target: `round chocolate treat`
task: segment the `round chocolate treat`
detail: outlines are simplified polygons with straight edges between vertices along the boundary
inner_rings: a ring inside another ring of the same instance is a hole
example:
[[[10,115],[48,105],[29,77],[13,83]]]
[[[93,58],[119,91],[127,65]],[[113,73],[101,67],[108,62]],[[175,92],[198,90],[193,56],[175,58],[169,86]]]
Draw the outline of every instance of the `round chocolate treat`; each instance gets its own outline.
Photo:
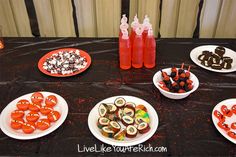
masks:
[[[209,67],[208,62],[208,60],[204,60],[200,63],[203,65],[207,67]]]
[[[227,69],[231,69],[232,66],[231,63],[230,63],[223,61],[222,65],[221,63],[222,67],[222,68]]]
[[[223,61],[228,63],[232,63],[233,61],[233,59],[229,57],[225,56],[224,58],[223,56]]]
[[[105,126],[103,127],[101,133],[102,131],[102,135],[104,135],[106,137],[112,138],[114,135],[115,134],[114,131],[113,131],[107,126]]]
[[[212,69],[221,70],[222,69],[222,65],[220,64],[213,64],[211,65]]]
[[[213,57],[209,57],[211,58],[209,59],[207,64],[210,66],[213,64],[213,59],[214,61]]]
[[[221,46],[217,47],[216,46],[215,53],[221,57],[223,57],[223,56],[225,53],[225,48]]]
[[[137,128],[139,132],[139,133],[143,134],[148,132],[150,129],[150,127],[148,123],[144,122],[143,122],[139,124]]]
[[[201,52],[203,53],[202,54],[209,56],[213,55],[212,54],[212,52],[205,50]]]
[[[211,59],[212,64],[219,64],[220,62],[220,58],[216,55],[213,54],[212,57],[209,58],[210,61]]]
[[[203,61],[205,57],[205,54],[202,54],[198,56],[198,60]],[[174,74],[175,74],[175,73],[174,72]]]

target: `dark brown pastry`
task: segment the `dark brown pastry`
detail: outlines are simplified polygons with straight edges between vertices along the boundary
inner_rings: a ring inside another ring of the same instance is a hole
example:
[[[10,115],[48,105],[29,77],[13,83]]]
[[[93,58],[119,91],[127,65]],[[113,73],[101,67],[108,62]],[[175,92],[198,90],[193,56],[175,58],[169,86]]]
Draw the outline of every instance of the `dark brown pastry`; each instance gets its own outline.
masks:
[[[225,53],[225,48],[221,46],[217,47],[216,46],[215,53],[221,57],[222,58]]]
[[[207,67],[209,67],[208,60],[204,60],[200,63],[203,65]]]
[[[228,63],[232,63],[233,61],[233,59],[229,57],[225,56],[224,58],[223,56],[223,61]]]
[[[205,57],[205,54],[202,54],[198,56],[198,60],[203,61]]]
[[[202,54],[209,56],[213,55],[212,54],[212,52],[205,50],[206,51],[202,51]]]
[[[222,65],[220,64],[212,64],[211,67],[212,69],[221,70],[222,69]]]
[[[220,65],[222,65],[222,68],[227,69],[231,69],[232,65],[230,64],[232,63],[224,62]]]

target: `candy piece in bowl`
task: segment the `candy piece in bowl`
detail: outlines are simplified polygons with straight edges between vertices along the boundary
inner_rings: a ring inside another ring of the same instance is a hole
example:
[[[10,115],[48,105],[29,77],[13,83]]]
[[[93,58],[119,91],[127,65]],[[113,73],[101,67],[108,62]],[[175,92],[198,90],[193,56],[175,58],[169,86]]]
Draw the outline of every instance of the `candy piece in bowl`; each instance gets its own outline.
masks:
[[[190,68],[189,66],[188,70],[184,70],[184,64],[182,64],[181,68],[177,68],[175,67],[163,69],[159,71],[154,75],[153,80],[154,85],[156,86],[163,95],[171,99],[181,99],[185,98],[195,91],[198,88],[199,84],[198,78],[192,73],[190,72]]]

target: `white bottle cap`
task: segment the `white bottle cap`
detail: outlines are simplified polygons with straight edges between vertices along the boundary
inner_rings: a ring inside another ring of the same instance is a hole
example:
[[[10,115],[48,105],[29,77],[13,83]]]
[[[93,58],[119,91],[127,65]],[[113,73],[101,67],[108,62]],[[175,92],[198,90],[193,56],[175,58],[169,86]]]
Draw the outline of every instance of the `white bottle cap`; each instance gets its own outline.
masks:
[[[139,25],[139,27],[137,27],[135,31],[137,35],[142,35],[143,31],[143,29],[142,25]]]
[[[131,26],[135,31],[136,29],[139,25],[139,21],[137,17],[137,13],[134,18],[134,20],[131,24]]]
[[[143,21],[143,26],[144,30],[149,30],[149,28],[151,24],[150,25],[150,20],[146,14],[145,17]]]
[[[143,21],[143,23],[147,23],[145,22],[150,23],[150,20],[148,16],[146,14],[145,17]]]
[[[128,29],[129,26],[128,23],[121,23],[120,27],[121,31],[123,29]]]
[[[121,23],[127,23],[128,19],[127,20],[126,14],[123,14],[121,19]]]

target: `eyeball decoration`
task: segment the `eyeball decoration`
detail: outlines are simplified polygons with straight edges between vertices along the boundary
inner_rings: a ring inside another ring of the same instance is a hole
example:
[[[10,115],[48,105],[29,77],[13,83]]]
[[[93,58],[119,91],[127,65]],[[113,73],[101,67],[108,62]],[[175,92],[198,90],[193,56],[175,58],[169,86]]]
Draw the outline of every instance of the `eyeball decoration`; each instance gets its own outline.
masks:
[[[60,112],[54,110],[54,106],[56,106],[58,102],[57,97],[54,95],[50,95],[45,98],[43,94],[39,92],[34,92],[29,99],[32,101],[30,101],[25,99],[19,100],[16,104],[16,108],[15,110],[11,112],[11,118],[10,125],[12,129],[17,130],[22,130],[22,132],[26,134],[30,134],[37,130],[43,131],[47,129],[57,121],[61,118]]]

